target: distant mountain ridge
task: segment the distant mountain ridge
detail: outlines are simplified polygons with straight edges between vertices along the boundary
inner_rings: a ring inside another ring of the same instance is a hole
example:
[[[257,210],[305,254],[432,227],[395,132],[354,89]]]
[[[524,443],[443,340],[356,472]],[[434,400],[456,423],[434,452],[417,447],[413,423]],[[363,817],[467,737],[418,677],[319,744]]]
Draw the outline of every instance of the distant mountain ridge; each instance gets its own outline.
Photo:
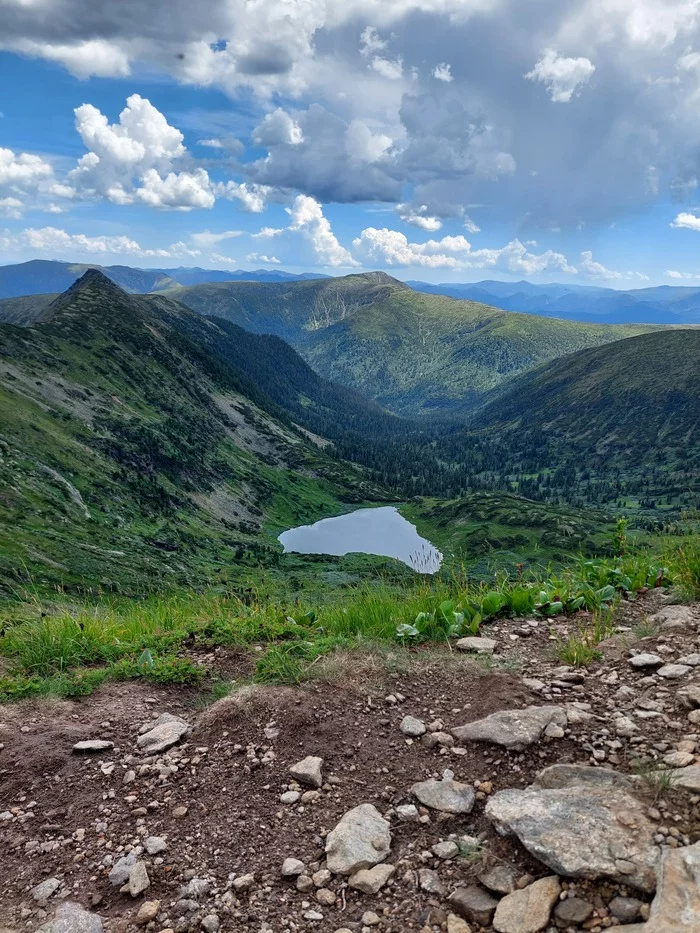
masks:
[[[506,310],[542,316],[582,322],[616,324],[664,324],[687,325],[700,324],[700,287],[676,286],[659,286],[640,289],[620,290],[597,286],[570,285],[557,283],[538,285],[523,281],[513,283],[488,280],[474,283],[447,283],[435,284],[418,281],[406,282],[413,288],[421,292],[487,303]]]
[[[121,265],[103,266],[96,264],[73,263],[50,260],[32,260],[24,263],[0,266],[0,299],[19,297],[38,294],[64,292],[90,268],[97,269],[125,290],[132,293],[144,293],[160,291],[180,285],[184,286],[208,282],[241,281],[271,282],[294,281],[326,277],[321,274],[303,273],[298,275],[280,270],[237,270],[233,271],[185,267],[161,269],[143,269]]]

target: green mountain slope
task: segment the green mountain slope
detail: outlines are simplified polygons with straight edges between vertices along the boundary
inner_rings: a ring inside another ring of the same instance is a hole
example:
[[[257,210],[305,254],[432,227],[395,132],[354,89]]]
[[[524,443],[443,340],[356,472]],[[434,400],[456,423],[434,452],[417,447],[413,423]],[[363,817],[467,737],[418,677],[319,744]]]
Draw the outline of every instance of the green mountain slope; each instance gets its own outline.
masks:
[[[411,415],[464,412],[475,406],[486,392],[537,364],[589,346],[595,346],[649,330],[643,326],[606,326],[548,319],[508,312],[474,302],[419,293],[381,272],[321,280],[278,284],[258,283],[216,283],[177,289],[177,299],[202,314],[222,317],[254,332],[275,334],[289,342],[324,378],[353,387],[394,412]]]
[[[92,270],[45,309],[41,322],[30,328],[0,325],[0,578],[8,588],[29,583],[101,587],[117,591],[142,592],[150,587],[210,580],[216,574],[235,575],[237,566],[256,561],[262,552],[274,559],[265,530],[307,521],[342,510],[341,500],[357,502],[374,493],[358,470],[327,458],[282,412],[252,380],[186,334],[188,318],[193,330],[216,331],[216,325],[165,298],[152,301],[125,293],[98,272]]]
[[[468,448],[480,463],[473,463],[475,473],[496,470],[519,478],[519,488],[529,494],[551,490],[572,499],[577,496],[611,502],[628,494],[635,498],[685,509],[696,506],[700,485],[700,330],[672,330],[634,337],[607,346],[586,350],[549,363],[515,379],[502,390],[492,393],[472,421],[471,431],[457,430],[445,445],[444,455],[449,458]]]

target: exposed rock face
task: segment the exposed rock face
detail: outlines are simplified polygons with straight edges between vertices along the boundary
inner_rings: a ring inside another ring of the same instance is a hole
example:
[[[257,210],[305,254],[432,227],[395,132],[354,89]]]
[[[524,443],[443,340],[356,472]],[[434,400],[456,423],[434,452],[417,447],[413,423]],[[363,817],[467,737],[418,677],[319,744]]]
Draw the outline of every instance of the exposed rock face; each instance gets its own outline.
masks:
[[[323,758],[315,756],[307,756],[306,758],[290,767],[290,774],[301,783],[314,788],[320,788],[323,782],[322,775]]]
[[[567,717],[564,710],[555,706],[545,706],[543,707],[530,707],[520,710],[508,710],[495,713],[483,719],[453,729],[452,733],[458,741],[484,741],[503,746],[510,749],[521,750],[537,741],[548,726],[553,723],[563,728],[567,723]]]
[[[455,814],[465,814],[470,813],[474,805],[475,793],[471,785],[461,783],[453,780],[452,772],[446,771],[442,780],[429,780],[412,785],[411,792],[424,806],[443,812]]]
[[[524,790],[503,790],[487,803],[486,814],[503,834],[514,833],[532,854],[557,873],[566,876],[593,879],[605,877],[650,893],[655,887],[659,851],[654,842],[655,828],[645,814],[643,806],[631,793],[631,782],[622,775],[600,769],[572,766],[554,766],[544,770],[530,787]]]
[[[643,924],[636,924],[623,927],[626,933],[696,933],[700,928],[700,842],[692,846],[678,849],[665,848],[661,861],[656,895],[652,903],[648,921]]]
[[[345,813],[335,828],[328,835],[326,841],[326,853],[328,869],[335,874],[351,875],[363,869],[369,869],[386,859],[389,854],[391,844],[390,825],[372,804],[362,804]]]
[[[559,880],[555,875],[541,879],[521,890],[516,891],[506,896],[498,903],[493,922],[494,929],[500,933],[538,933],[548,925],[551,912],[557,902],[561,889]]]
[[[77,904],[70,902],[66,902],[57,907],[54,919],[40,927],[41,933],[103,933],[103,925],[101,919],[96,915],[85,910]]]
[[[164,712],[157,720],[153,726],[137,737],[137,745],[144,752],[150,754],[156,754],[164,751],[174,745],[188,733],[190,729],[189,723],[179,717]]]

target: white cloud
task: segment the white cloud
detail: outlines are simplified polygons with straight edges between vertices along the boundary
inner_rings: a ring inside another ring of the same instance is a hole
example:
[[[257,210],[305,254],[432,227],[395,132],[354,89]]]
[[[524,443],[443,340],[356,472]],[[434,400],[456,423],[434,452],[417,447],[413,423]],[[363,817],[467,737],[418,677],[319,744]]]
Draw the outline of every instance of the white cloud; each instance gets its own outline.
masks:
[[[454,79],[451,73],[451,64],[443,62],[437,65],[433,70],[432,75],[438,80],[448,83],[452,82]]]
[[[225,183],[220,183],[215,187],[215,191],[218,195],[230,200],[238,200],[242,209],[247,212],[260,213],[265,210],[268,198],[272,191],[271,187],[264,185],[245,183],[238,183],[230,181]]]
[[[246,260],[249,262],[260,262],[268,264],[281,264],[281,260],[274,256],[269,256],[265,254],[251,253],[246,256]]]
[[[43,253],[74,256],[78,254],[123,255],[143,257],[171,258],[185,256],[200,256],[199,251],[190,249],[182,243],[176,243],[167,248],[143,248],[137,241],[125,235],[109,236],[90,236],[81,233],[73,234],[59,228],[48,226],[41,228],[27,228],[16,235],[4,239],[4,246],[9,249],[27,248],[33,251]]]
[[[210,262],[214,262],[223,265],[235,265],[237,264],[235,259],[215,252],[210,254],[209,259]]]
[[[203,146],[216,149],[223,149],[223,144],[221,140],[214,138],[208,139],[201,139],[197,140],[197,145]]]
[[[676,228],[685,228],[700,232],[700,217],[688,212],[680,212],[669,226]]]
[[[526,79],[543,83],[548,88],[552,102],[569,103],[579,87],[588,82],[595,70],[593,63],[586,57],[572,58],[563,57],[556,49],[548,48],[544,52],[531,71],[525,74]]]
[[[467,232],[471,234],[476,234],[481,232],[481,228],[468,216],[470,215],[463,214],[463,225]]]
[[[382,77],[393,81],[401,79],[403,75],[403,60],[400,56],[393,60],[377,56],[372,59],[369,66]]]
[[[413,208],[410,204],[402,203],[397,205],[396,209],[402,221],[429,232],[435,232],[441,229],[442,225],[442,221],[437,217],[428,215],[428,209],[426,205],[422,205],[417,208]]]
[[[253,130],[252,138],[256,144],[267,147],[281,145],[300,145],[304,140],[303,133],[298,123],[283,109],[279,108],[266,115],[260,125]]]
[[[0,198],[0,216],[1,216],[11,219],[20,219],[22,215],[24,206],[22,201],[14,197],[7,197],[3,198]]]
[[[608,269],[600,263],[593,260],[592,251],[585,251],[581,253],[581,260],[579,266],[581,272],[586,275],[593,278],[612,279],[619,279],[624,277],[622,273]]]
[[[665,275],[670,278],[677,280],[689,280],[700,279],[700,274],[697,274],[682,272],[675,270],[666,270]]]
[[[215,199],[207,172],[200,168],[192,172],[169,173],[165,178],[161,178],[155,169],[149,169],[141,178],[142,185],[134,191],[139,200],[152,207],[188,211],[196,208],[205,209],[213,207]]]
[[[313,198],[305,195],[298,195],[294,200],[292,207],[287,209],[291,219],[290,230],[301,232],[310,244],[320,265],[335,266],[354,266],[358,264],[351,255],[338,241],[332,231],[330,223],[324,215],[320,203]]]
[[[360,42],[359,49],[362,56],[367,58],[371,56],[375,53],[381,51],[387,47],[388,42],[380,37],[376,28],[367,26],[363,31],[360,37]]]
[[[9,185],[15,185],[21,188],[35,187],[42,182],[52,177],[53,173],[52,166],[41,157],[24,152],[16,153],[8,148],[0,148],[0,186]]]
[[[285,232],[284,228],[274,228],[267,226],[262,228],[256,233],[251,234],[252,239],[269,239],[280,235]]]
[[[244,234],[242,230],[228,230],[227,231],[217,232],[203,231],[191,234],[190,239],[198,248],[206,250],[226,240],[239,237]]]
[[[500,249],[484,249],[473,251],[470,243],[462,236],[448,236],[438,240],[429,240],[424,243],[410,243],[404,234],[389,229],[366,228],[352,243],[356,251],[364,260],[390,266],[422,266],[430,268],[447,268],[455,270],[477,269],[495,269],[514,274],[533,275],[553,269],[571,274],[576,272],[563,254],[548,250],[541,254],[532,254],[517,238]]]
[[[130,73],[129,58],[127,52],[110,42],[102,39],[92,39],[71,43],[56,43],[25,40],[17,44],[17,50],[27,55],[61,63],[75,76],[82,79],[93,77],[127,77]]]

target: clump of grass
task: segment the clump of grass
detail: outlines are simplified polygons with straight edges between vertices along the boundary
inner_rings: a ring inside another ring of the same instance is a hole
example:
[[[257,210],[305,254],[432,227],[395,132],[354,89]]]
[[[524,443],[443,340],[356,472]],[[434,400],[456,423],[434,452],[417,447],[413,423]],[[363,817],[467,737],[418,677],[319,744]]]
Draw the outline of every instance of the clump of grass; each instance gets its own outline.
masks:
[[[557,658],[567,665],[574,667],[579,667],[586,666],[601,658],[601,653],[590,641],[584,634],[577,636],[571,636],[558,642],[556,649],[556,654]]]
[[[482,843],[474,837],[460,837],[456,840],[459,851],[459,857],[463,859],[471,864],[475,864],[479,862],[483,859],[484,851],[484,847]]]
[[[645,615],[633,628],[633,633],[637,638],[642,639],[655,636],[660,631],[660,627],[657,623],[651,622]]]
[[[634,769],[636,774],[653,794],[655,801],[665,796],[676,785],[676,778],[672,771],[659,766],[656,762],[649,760],[640,760],[635,764]]]
[[[700,598],[700,539],[697,535],[688,538],[669,555],[669,562],[672,577],[676,586],[692,600]]]
[[[107,672],[110,678],[120,680],[143,678],[162,685],[174,684],[184,686],[198,685],[206,676],[207,672],[205,668],[197,665],[187,658],[182,658],[172,655],[161,657],[154,658],[150,664],[145,665],[136,660],[124,659],[111,665]]]

